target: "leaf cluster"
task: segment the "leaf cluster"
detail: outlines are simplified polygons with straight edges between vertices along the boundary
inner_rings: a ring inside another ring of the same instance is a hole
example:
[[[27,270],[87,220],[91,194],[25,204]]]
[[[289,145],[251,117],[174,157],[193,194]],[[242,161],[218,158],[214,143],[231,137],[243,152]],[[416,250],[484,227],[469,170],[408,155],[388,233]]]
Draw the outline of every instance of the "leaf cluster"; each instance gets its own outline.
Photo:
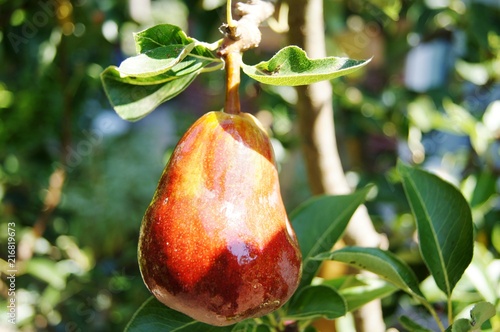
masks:
[[[116,112],[124,119],[130,121],[136,121],[147,115],[162,103],[172,99],[188,87],[199,74],[216,70],[223,69],[224,62],[215,53],[221,41],[210,44],[198,41],[186,35],[179,27],[168,24],[160,24],[142,31],[134,35],[137,55],[126,59],[118,66],[110,66],[102,72],[101,77],[106,94]],[[256,80],[265,84],[288,86],[305,85],[324,80],[328,80],[348,74],[367,64],[371,60],[353,60],[346,58],[332,57],[310,60],[305,52],[296,46],[288,46],[279,51],[270,60],[254,65],[241,64],[244,73]]]
[[[399,290],[407,293],[430,312],[443,332],[444,326],[430,302],[421,290],[416,275],[406,262],[391,252],[377,248],[349,247],[331,251],[331,249],[340,238],[353,214],[366,199],[372,187],[369,186],[350,195],[322,196],[309,199],[289,215],[296,233],[303,256],[303,272],[299,288],[289,301],[278,311],[262,318],[244,321],[231,327],[217,328],[204,325],[166,307],[152,297],[137,312],[125,330],[132,332],[168,326],[170,331],[192,331],[198,328],[209,331],[283,331],[286,325],[293,324],[298,331],[315,331],[311,324],[317,318],[336,319],[377,298],[383,298]],[[448,305],[451,311],[451,296],[455,286],[472,260],[473,248],[473,226],[470,208],[461,193],[451,184],[428,172],[399,163],[398,167],[399,175],[418,227],[420,253],[437,285],[449,300]],[[334,260],[374,273],[378,278],[352,276],[329,280],[315,278],[321,264],[324,260]],[[495,314],[494,306],[486,301],[475,304],[471,312],[471,319],[460,319],[448,327],[447,331],[463,332],[474,331]],[[400,320],[402,325],[413,331],[430,331],[407,316],[402,316]],[[454,321],[450,313],[449,322]]]

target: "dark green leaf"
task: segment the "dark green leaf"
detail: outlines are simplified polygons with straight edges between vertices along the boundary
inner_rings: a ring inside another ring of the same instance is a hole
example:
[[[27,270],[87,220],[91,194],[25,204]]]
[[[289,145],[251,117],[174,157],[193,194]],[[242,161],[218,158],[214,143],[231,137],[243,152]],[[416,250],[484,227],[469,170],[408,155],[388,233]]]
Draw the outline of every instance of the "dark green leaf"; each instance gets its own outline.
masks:
[[[198,322],[189,317],[165,306],[153,297],[147,299],[144,303],[133,316],[131,320],[128,324],[125,329],[126,332],[138,332],[161,331],[178,332],[183,331],[190,332],[194,331],[215,332],[229,332],[233,330],[234,326],[217,327]]]
[[[329,319],[333,319],[345,315],[347,309],[345,301],[342,297],[334,288],[324,285],[317,285],[315,286],[307,286],[303,288],[293,297],[288,306],[287,314],[286,315],[287,319],[294,319],[301,320],[322,317]]]
[[[330,287],[335,287],[346,302],[347,307],[347,311],[351,312],[376,299],[380,299],[390,295],[395,292],[398,288],[393,285],[378,278],[371,278],[359,275],[361,276],[352,276],[346,277],[339,283],[338,279],[327,280],[322,282],[322,284],[332,286]]]
[[[326,252],[318,255],[313,259],[323,260],[330,259],[342,262],[358,268],[372,272],[378,275],[382,278],[392,283],[399,288],[423,300],[424,296],[421,292],[418,285],[418,280],[413,271],[405,263],[392,253],[376,248],[348,247],[343,248],[332,252]]]
[[[404,315],[400,317],[399,316],[399,320],[402,325],[406,330],[414,332],[431,332],[433,331],[422,326],[410,318],[410,317]]]
[[[305,85],[325,80],[329,80],[346,75],[358,69],[367,64],[371,60],[353,60],[346,58],[334,57],[330,57],[319,59],[309,59],[304,51],[296,46],[289,46],[282,49],[268,61],[262,62],[254,66],[243,64],[242,67],[243,71],[252,78],[262,83],[274,85],[296,86],[301,85]]]
[[[134,121],[138,120],[151,112],[162,103],[174,97],[184,90],[196,77],[198,72],[176,78],[160,84],[148,85],[138,85],[126,83],[128,81],[122,79],[115,67],[110,67],[102,73],[101,77],[105,91],[112,105],[119,116],[128,121]]]
[[[455,321],[451,327],[451,332],[468,332],[473,331],[469,320],[467,319],[463,319],[463,318]]]
[[[474,188],[470,204],[474,207],[478,206],[486,202],[491,196],[496,194],[496,181],[497,177],[488,170],[483,170],[477,177],[477,182]]]
[[[249,319],[244,321],[243,321],[235,325],[231,331],[232,332],[272,332],[272,330],[269,326],[261,324],[258,324],[255,320]]]
[[[421,253],[424,260],[438,286],[449,298],[453,289],[472,259],[473,251],[473,225],[470,207],[464,197],[454,186],[434,175],[424,171],[399,163],[398,170],[402,177],[403,185],[406,195],[416,219]]]
[[[359,205],[363,203],[367,194],[371,187],[359,191],[350,195],[328,196],[313,197],[301,205],[290,214],[290,218],[294,229],[296,233],[303,257],[303,269],[300,287],[309,285],[316,274],[321,262],[311,258],[322,252],[331,250],[333,246],[342,235],[349,221]]]

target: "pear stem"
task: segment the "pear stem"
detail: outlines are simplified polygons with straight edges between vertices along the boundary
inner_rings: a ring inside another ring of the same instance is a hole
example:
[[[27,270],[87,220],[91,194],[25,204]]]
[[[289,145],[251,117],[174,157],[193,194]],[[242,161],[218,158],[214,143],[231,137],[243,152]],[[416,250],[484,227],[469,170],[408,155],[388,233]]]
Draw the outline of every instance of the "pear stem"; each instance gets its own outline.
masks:
[[[231,114],[238,114],[241,112],[240,107],[239,91],[240,79],[240,67],[242,56],[241,52],[235,50],[227,53],[224,57],[225,61],[226,77],[226,92],[224,112]]]

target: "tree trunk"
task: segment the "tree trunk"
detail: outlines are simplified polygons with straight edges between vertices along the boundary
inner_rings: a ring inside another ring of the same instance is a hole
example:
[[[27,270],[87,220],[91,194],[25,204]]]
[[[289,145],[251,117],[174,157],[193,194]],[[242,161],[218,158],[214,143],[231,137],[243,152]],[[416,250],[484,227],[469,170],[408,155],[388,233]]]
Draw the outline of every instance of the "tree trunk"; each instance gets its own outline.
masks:
[[[323,81],[307,86],[300,86],[296,88],[298,93],[297,111],[300,130],[309,183],[313,194],[346,194],[351,192],[342,167],[335,136],[332,100],[332,89],[330,81]],[[289,22],[289,42],[304,49],[310,58],[320,58],[326,56],[324,31],[323,0],[289,0],[290,7]],[[361,206],[356,212],[350,222],[344,236],[345,244],[369,247],[377,247],[385,243],[384,237],[377,233],[374,228],[365,206]],[[367,331],[374,332],[385,331],[380,301],[373,301],[357,311],[354,315],[357,332]]]

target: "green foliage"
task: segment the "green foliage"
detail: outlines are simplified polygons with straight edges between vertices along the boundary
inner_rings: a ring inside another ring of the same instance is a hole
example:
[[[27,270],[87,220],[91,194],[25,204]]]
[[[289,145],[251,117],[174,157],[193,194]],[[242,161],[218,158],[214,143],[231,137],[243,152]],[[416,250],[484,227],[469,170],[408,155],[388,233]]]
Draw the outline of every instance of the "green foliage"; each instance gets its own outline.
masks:
[[[296,234],[302,252],[303,262],[303,268],[300,286],[309,285],[317,273],[320,266],[320,262],[313,259],[317,254],[325,251],[329,251],[332,247],[342,235],[351,217],[359,206],[364,200],[369,190],[369,188],[351,195],[339,196],[323,196],[310,199],[299,206],[290,215],[291,222]]]
[[[197,41],[189,37],[178,27],[167,24],[162,24],[142,31],[134,35],[136,48],[138,55],[125,59],[119,67],[113,66],[108,67],[101,75],[102,82],[107,95],[116,112],[125,120],[136,121],[147,115],[164,102],[173,98],[187,88],[204,68],[210,65],[219,64],[216,68],[220,68],[221,60],[214,55],[209,45]]]
[[[453,325],[449,327],[446,331],[457,332],[468,332],[481,331],[481,328],[484,323],[495,315],[495,307],[491,304],[487,302],[480,302],[475,305],[470,311],[470,319],[461,318],[456,321]]]
[[[416,299],[433,315],[443,332],[443,324],[429,301],[420,289],[418,280],[413,270],[403,261],[391,252],[375,248],[347,247],[330,252],[330,248],[334,245],[347,226],[347,222],[366,196],[369,188],[351,195],[345,196],[328,196],[311,199],[291,213],[291,217],[303,255],[304,274],[299,288],[290,301],[278,313],[278,318],[271,314],[278,323],[286,320],[307,321],[300,326],[304,329],[315,318],[333,319],[345,315],[347,310],[352,310],[374,298],[389,296],[395,289],[380,287],[372,296],[353,291],[354,286],[341,288],[342,282],[334,281],[325,281],[318,285],[310,284],[320,265],[309,262],[328,260],[334,260],[374,273]],[[465,240],[459,256],[449,255],[449,241],[456,243],[465,232],[472,232],[472,221],[468,212],[469,208],[460,193],[450,184],[435,176],[407,165],[398,164],[403,184],[411,187],[406,190],[406,195],[412,207],[418,204],[413,210],[417,222],[425,222],[425,227],[418,226],[419,237],[427,236],[432,239],[444,238],[446,242],[437,240],[430,245],[423,240],[420,245],[422,256],[437,256],[444,261],[426,261],[436,282],[452,285],[448,288],[441,288],[448,298],[448,306],[451,306],[451,292],[471,261],[473,248]],[[471,321],[460,319],[453,324],[453,331],[471,331],[476,322],[481,325],[495,315],[494,306],[486,301],[476,305],[471,314]],[[142,326],[141,321],[150,322],[156,320],[152,316],[145,320],[144,316],[152,315],[151,311],[141,308],[133,319],[133,326]],[[406,328],[421,331],[429,331],[404,315],[400,320]],[[440,234],[448,221],[452,217],[457,233],[446,231],[447,236]],[[435,204],[439,200],[432,195],[443,195],[448,198],[447,204]],[[168,320],[172,310],[165,307],[160,316]],[[328,222],[328,216],[339,216],[332,222]],[[454,320],[450,308],[449,321]],[[428,246],[425,251],[421,246]],[[430,200],[421,199],[428,196]],[[349,300],[343,299],[346,294]],[[459,216],[454,215],[458,210]],[[437,268],[439,273],[433,272]]]
[[[278,311],[279,317],[275,318],[273,313],[269,315],[274,318],[270,319],[269,327],[278,328],[288,319],[309,321],[314,318],[321,317],[332,319],[345,315],[347,309],[345,301],[335,288],[327,285],[311,285],[311,282],[319,267],[319,262],[312,259],[317,253],[330,250],[343,233],[353,213],[364,200],[370,188],[366,188],[350,195],[338,196],[324,196],[310,199],[296,209],[290,215],[303,255],[303,276],[298,289],[288,304]],[[129,325],[128,331],[136,331],[130,329],[130,325],[138,329],[147,328],[147,325],[160,316],[162,321],[184,317],[163,305],[163,309],[154,304],[158,301],[149,299],[138,311]]]
[[[209,44],[200,42],[187,36],[179,27],[167,24],[161,24],[147,29],[134,35],[137,55],[126,59],[118,66],[109,66],[101,75],[102,82],[107,95],[116,112],[124,119],[130,121],[137,121],[151,112],[162,103],[173,98],[186,89],[203,70],[211,71],[222,68],[221,60],[212,53],[220,43]],[[308,59],[304,51],[295,46],[290,46],[283,49],[267,62],[262,62],[254,66],[243,65],[243,70],[251,77],[262,83],[291,86],[298,85],[304,85],[324,80],[328,80],[348,74],[367,64],[369,61],[359,61],[342,58],[331,57],[323,59],[313,60]]]
[[[17,242],[34,255],[22,262],[25,269],[17,275],[16,291],[19,313],[16,328],[22,330],[102,331],[121,330],[148,296],[136,264],[136,243],[139,224],[167,157],[165,153],[199,113],[221,107],[223,81],[218,59],[192,53],[214,48],[177,31],[166,45],[158,45],[155,38],[166,38],[160,34],[143,40],[137,50],[132,33],[158,25],[180,26],[200,40],[218,40],[221,11],[206,9],[210,1],[152,0],[149,17],[141,16],[142,10],[128,10],[131,1],[28,1],[0,1],[0,218],[1,268],[5,276],[7,224],[15,221]],[[398,183],[397,159],[422,167],[452,182],[470,204],[474,226],[474,257],[451,293],[452,314],[459,318],[448,330],[479,328],[488,331],[500,329],[500,283],[496,270],[500,260],[500,216],[498,204],[499,145],[498,98],[500,39],[500,10],[494,1],[471,2],[393,1],[324,1],[327,53],[355,59],[372,59],[363,70],[333,81],[335,120],[342,161],[354,188],[374,183],[379,195],[365,203],[378,229],[390,236],[390,252],[416,273],[421,291],[430,304],[441,308],[448,299],[437,285],[414,241],[417,224],[402,188]],[[264,85],[243,76],[241,97],[248,110],[270,118],[267,128],[283,151],[280,163],[283,193],[291,210],[310,195],[298,148],[300,140],[294,128],[296,92],[285,86]],[[333,279],[311,278],[310,285],[327,284],[343,298],[349,312],[372,299],[387,297],[383,308],[388,326],[413,331],[416,321],[397,322],[403,308],[407,310],[408,296],[391,283],[354,274]],[[95,131],[95,119],[110,109],[100,75],[104,71],[107,83],[115,86],[118,107],[122,106],[128,119],[138,119],[159,105],[154,115],[173,115],[164,121],[152,118],[162,128],[156,133],[148,117],[130,125],[115,118],[112,127],[130,126],[120,132]],[[437,56],[418,64],[417,70],[431,79],[444,78],[434,87],[417,92],[405,83],[407,55],[417,48],[440,42],[450,47],[444,62]],[[267,30],[260,50],[246,54],[244,60],[253,63],[272,58],[286,41]],[[43,205],[56,167],[64,167],[66,174],[59,204],[52,212]],[[246,321],[231,327],[236,331],[268,331],[276,317],[265,317],[260,321]],[[32,228],[43,220],[47,227],[38,239],[32,238]],[[470,318],[471,304],[485,301],[494,305],[478,305],[480,314]],[[156,59],[160,51],[171,51],[179,57]],[[117,68],[103,69],[127,60],[124,75]],[[411,317],[424,315],[417,306],[410,306]],[[138,63],[149,68],[143,76],[134,67]],[[309,321],[302,321],[304,331],[316,331]],[[103,134],[102,139],[90,140],[87,133]],[[493,311],[498,313],[480,326],[481,316],[489,317]],[[1,299],[0,313],[6,317],[5,299]],[[136,87],[142,100],[128,93]],[[176,68],[163,70],[182,57]],[[417,325],[431,330],[425,320]],[[211,76],[198,73],[215,70]],[[310,258],[308,265],[321,263]],[[338,223],[334,234],[342,232]],[[334,213],[326,219],[335,220]]]
[[[282,49],[269,60],[261,62],[253,66],[243,64],[242,68],[245,73],[254,79],[262,83],[276,85],[284,85],[289,86],[306,85],[325,80],[330,80],[351,73],[368,64],[370,60],[353,60],[348,58],[330,57],[312,60],[308,58],[305,52],[297,46],[289,46]]]
[[[392,283],[399,288],[418,298],[424,297],[419,288],[417,279],[413,271],[402,261],[396,256],[389,252],[376,248],[346,247],[335,251],[321,254],[314,258],[318,260],[323,260],[327,259],[334,260],[348,264],[358,268],[372,272],[378,275],[382,278]]]
[[[400,163],[398,169],[402,176],[404,188],[416,219],[419,237],[420,250],[424,260],[441,290],[450,298],[453,289],[472,259],[473,251],[473,226],[471,214],[468,204],[460,192],[451,185],[443,181],[437,176],[411,168]]]
[[[404,315],[400,317],[399,320],[403,326],[405,328],[409,331],[420,332],[430,332],[432,331],[428,329],[415,322],[410,318],[408,316],[404,316]]]
[[[233,331],[233,327],[215,327],[195,321],[191,318],[183,314],[164,306],[163,304],[158,301],[153,297],[151,297],[145,302],[131,320],[129,324],[126,326],[125,331],[133,332],[157,330],[176,331],[229,331]]]
[[[298,320],[309,320],[321,317],[328,319],[334,319],[345,315],[347,311],[347,306],[344,299],[342,297],[335,289],[326,285],[310,285],[299,289],[289,303],[287,310],[287,319]]]
[[[343,298],[347,306],[347,311],[351,312],[376,299],[380,299],[385,298],[394,293],[398,289],[392,284],[384,281],[379,278],[362,275],[349,275],[349,276],[332,279],[321,280],[321,284],[326,284],[335,287]]]
[[[131,121],[137,121],[151,112],[164,102],[176,96],[191,84],[196,77],[196,73],[186,75],[176,79],[172,79],[169,73],[157,76],[152,79],[148,78],[141,80],[134,80],[133,84],[127,83],[127,77],[123,78],[118,70],[114,67],[110,67],[103,72],[102,77],[107,94],[117,113],[124,119]],[[152,84],[145,83],[151,80]]]

